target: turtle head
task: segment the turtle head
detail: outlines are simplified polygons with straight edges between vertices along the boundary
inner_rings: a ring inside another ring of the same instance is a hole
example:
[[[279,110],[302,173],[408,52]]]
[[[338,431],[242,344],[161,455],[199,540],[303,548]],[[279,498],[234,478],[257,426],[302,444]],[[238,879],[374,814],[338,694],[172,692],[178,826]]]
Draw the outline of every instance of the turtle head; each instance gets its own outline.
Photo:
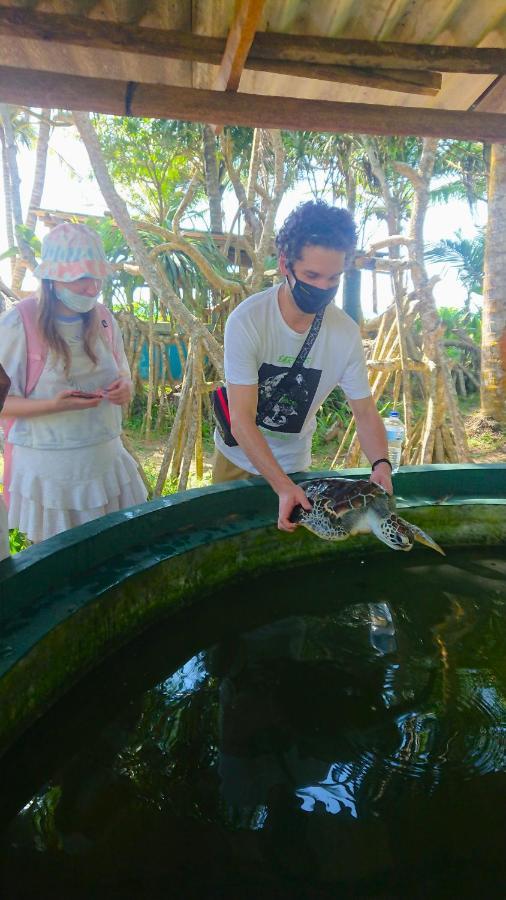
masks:
[[[445,556],[445,554],[441,547],[425,532],[417,526],[410,523],[393,513],[385,517],[381,518],[373,529],[378,537],[392,549],[407,551],[411,550],[415,541],[417,541]]]

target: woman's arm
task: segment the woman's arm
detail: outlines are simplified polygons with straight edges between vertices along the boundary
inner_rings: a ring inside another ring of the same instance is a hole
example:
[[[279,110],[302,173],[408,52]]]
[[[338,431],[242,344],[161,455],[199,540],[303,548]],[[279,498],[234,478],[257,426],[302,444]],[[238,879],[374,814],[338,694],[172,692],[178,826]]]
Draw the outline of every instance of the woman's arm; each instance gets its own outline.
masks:
[[[62,391],[53,398],[41,400],[11,396],[6,398],[1,414],[1,418],[28,418],[62,412],[86,409],[96,407],[102,401],[102,397],[85,398],[76,396],[70,391]]]

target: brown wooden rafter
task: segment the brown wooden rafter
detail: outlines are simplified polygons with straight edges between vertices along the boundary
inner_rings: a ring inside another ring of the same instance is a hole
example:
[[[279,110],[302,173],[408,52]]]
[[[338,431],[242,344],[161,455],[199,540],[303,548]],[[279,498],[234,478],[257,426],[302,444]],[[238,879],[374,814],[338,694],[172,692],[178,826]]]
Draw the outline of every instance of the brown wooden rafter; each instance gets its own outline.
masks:
[[[230,27],[219,71],[214,82],[214,89],[225,91],[238,91],[242,74],[265,4],[265,0],[239,0],[235,16]],[[213,129],[216,135],[221,131],[222,127],[214,124]]]
[[[415,135],[477,140],[506,143],[506,115],[345,102],[314,100],[187,88],[51,73],[0,66],[0,102],[16,105],[92,111],[107,114],[140,116],[253,127],[296,130],[301,128],[321,132],[354,132],[382,135]]]
[[[488,88],[473,104],[471,109],[483,112],[501,113],[506,111],[506,77],[500,76]]]
[[[219,70],[214,83],[215,90],[238,91],[241,76],[265,5],[266,0],[241,0],[237,8],[235,16],[230,28]]]
[[[486,48],[369,41],[267,32],[256,32],[245,66],[249,68],[253,59],[257,69],[263,60],[268,65],[269,60],[312,63],[312,65],[340,66],[391,70],[451,72],[474,74],[506,74],[506,50],[501,48]],[[166,30],[70,15],[38,12],[32,9],[0,6],[0,34],[15,38],[24,38],[85,46],[89,49],[97,48],[202,62],[217,65],[221,64],[227,39],[196,34],[186,31]]]
[[[506,74],[506,50],[502,48],[484,48],[357,40],[268,32],[256,32],[245,66],[249,68],[254,59],[256,68],[270,60],[308,63],[329,66],[355,66],[359,68],[390,70],[450,72],[474,74]],[[41,12],[31,9],[0,6],[0,33],[10,37],[59,42],[95,48],[195,61],[220,65],[228,39],[195,34],[187,31],[166,30],[78,16]]]
[[[251,35],[254,11],[258,14],[259,0],[247,0],[245,30],[232,29],[228,39],[199,35],[189,32],[164,30],[82,17],[42,13],[33,10],[0,7],[0,35],[114,51],[188,60],[222,66],[220,78],[227,89],[234,90],[243,64],[246,69],[338,82],[352,83],[408,93],[435,94],[440,89],[442,71],[481,74],[506,74],[506,49],[451,47],[337,39],[312,36],[256,32],[246,58],[242,61]]]

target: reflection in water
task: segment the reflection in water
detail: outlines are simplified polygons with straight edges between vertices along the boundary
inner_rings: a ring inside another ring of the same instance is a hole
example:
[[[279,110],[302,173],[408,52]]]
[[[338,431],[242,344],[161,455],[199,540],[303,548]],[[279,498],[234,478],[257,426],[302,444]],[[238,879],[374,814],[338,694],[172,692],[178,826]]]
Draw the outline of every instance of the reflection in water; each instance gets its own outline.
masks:
[[[61,755],[39,790],[21,801],[0,842],[0,858],[7,880],[3,896],[30,897],[34,879],[26,873],[34,865],[41,897],[163,897],[169,876],[174,897],[310,898],[343,896],[393,898],[504,897],[506,820],[506,686],[504,565],[476,553],[429,567],[406,562],[396,590],[385,587],[396,580],[372,570],[346,586],[344,570],[339,570],[339,592],[349,591],[352,601],[345,609],[335,602],[336,578],[334,571],[318,571],[318,590],[325,602],[318,607],[311,570],[296,573],[301,594],[309,597],[292,613],[288,599],[281,611],[273,577],[243,588],[251,608],[265,610],[254,625],[242,626],[235,593],[220,622],[239,617],[232,628],[216,622],[216,605],[206,629],[216,640],[171,671],[166,642],[155,652],[148,643],[130,665],[148,671],[159,652],[159,670],[151,687],[121,697],[101,723],[82,730],[82,744]],[[173,646],[187,645],[172,624]]]
[[[345,809],[350,810],[352,818],[357,818],[356,793],[359,786],[352,776],[353,768],[351,763],[347,765],[332,764],[326,778],[317,785],[296,789],[296,795],[302,802],[301,809],[307,812],[313,812],[317,802],[322,803],[328,813],[335,815]]]

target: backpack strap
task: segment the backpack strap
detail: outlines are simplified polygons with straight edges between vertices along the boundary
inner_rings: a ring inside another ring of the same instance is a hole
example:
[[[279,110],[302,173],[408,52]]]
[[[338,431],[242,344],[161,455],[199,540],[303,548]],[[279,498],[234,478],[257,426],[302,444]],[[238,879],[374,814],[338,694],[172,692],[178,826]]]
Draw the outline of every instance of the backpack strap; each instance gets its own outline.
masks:
[[[38,300],[34,295],[18,302],[15,308],[19,313],[24,328],[26,343],[26,353],[27,357],[24,396],[27,397],[34,389],[43,371],[47,356],[47,349],[41,340],[37,325]],[[8,437],[14,421],[13,419],[4,420],[3,428],[4,434],[4,462],[3,485],[3,498],[7,507],[9,506],[10,495],[8,490],[11,478],[12,458],[13,447]]]
[[[27,361],[24,396],[28,397],[32,392],[37,384],[44,368],[47,357],[47,348],[41,339],[37,324],[38,301],[36,297],[32,296],[18,302],[16,308],[23,322],[26,340]]]

